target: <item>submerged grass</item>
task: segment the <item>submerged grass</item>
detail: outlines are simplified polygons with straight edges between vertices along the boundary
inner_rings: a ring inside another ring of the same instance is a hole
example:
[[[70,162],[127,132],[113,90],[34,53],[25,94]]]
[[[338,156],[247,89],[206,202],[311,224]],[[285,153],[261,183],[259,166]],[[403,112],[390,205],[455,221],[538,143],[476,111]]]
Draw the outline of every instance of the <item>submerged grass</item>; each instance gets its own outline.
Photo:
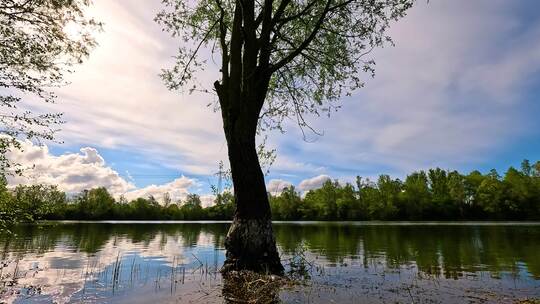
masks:
[[[222,295],[228,303],[280,303],[280,292],[287,289],[292,289],[298,286],[305,286],[310,281],[314,271],[320,276],[322,267],[318,266],[314,261],[310,261],[307,256],[307,247],[303,245],[298,247],[295,251],[291,253],[289,258],[282,261],[287,270],[285,276],[279,276],[266,273],[258,273],[246,270],[240,271],[233,271],[223,274],[223,286]]]
[[[249,271],[233,271],[223,275],[224,282],[223,289],[223,296],[225,300],[231,303],[280,303],[279,293],[282,289],[300,284],[301,282],[292,278],[266,274],[262,274]]]

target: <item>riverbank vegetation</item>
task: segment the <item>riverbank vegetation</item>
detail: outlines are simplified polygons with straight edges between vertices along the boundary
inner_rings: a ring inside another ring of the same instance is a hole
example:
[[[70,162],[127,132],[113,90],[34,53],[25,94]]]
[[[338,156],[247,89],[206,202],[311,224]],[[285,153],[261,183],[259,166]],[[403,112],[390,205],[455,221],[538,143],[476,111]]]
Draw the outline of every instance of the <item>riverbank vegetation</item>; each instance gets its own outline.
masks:
[[[533,165],[524,160],[520,169],[509,168],[502,177],[494,169],[484,175],[477,170],[465,175],[455,171],[447,171],[438,168],[410,173],[403,181],[383,174],[375,181],[358,177],[355,184],[328,181],[320,188],[301,194],[292,186],[283,190],[279,195],[269,195],[274,220],[540,220],[540,161]],[[4,179],[0,184],[0,210],[3,221],[64,220],[230,220],[234,211],[234,197],[229,191],[218,195],[213,206],[203,207],[198,194],[190,194],[184,199],[173,203],[167,194],[160,202],[153,197],[139,198],[129,201],[122,196],[116,199],[104,188],[91,189],[77,194],[66,194],[55,186],[41,185],[21,185],[10,189]]]

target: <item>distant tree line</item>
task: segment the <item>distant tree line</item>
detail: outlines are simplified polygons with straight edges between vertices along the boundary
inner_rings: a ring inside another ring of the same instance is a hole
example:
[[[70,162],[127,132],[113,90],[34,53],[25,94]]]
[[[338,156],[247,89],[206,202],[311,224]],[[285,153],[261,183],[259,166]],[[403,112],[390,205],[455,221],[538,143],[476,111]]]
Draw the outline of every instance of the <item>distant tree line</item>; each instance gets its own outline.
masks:
[[[475,170],[467,175],[438,168],[410,173],[404,180],[394,179],[387,175],[381,175],[376,182],[357,177],[355,185],[348,183],[344,184],[330,180],[324,183],[321,188],[309,191],[302,196],[292,185],[277,195],[268,195],[275,220],[540,220],[540,161],[532,165],[525,159],[520,170],[510,167],[502,177],[493,169],[487,175]],[[166,194],[160,203],[154,197],[140,198],[129,201],[122,197],[116,199],[104,188],[86,190],[74,196],[68,196],[55,186],[37,185],[21,185],[9,190],[5,179],[0,179],[0,213],[2,222],[13,222],[40,220],[226,220],[232,218],[234,210],[234,197],[229,191],[218,195],[213,206],[203,207],[198,194],[190,194],[183,200],[175,202]]]
[[[415,172],[407,176],[404,181],[382,174],[376,182],[357,177],[356,185],[348,184],[343,185],[336,181],[327,181],[321,188],[310,191],[302,198],[292,186],[286,189],[278,196],[271,196],[271,203],[274,219],[285,220],[457,220],[540,220],[540,161],[532,165],[526,160],[522,162],[521,170],[510,167],[502,178],[494,169],[485,175],[476,170],[464,176],[456,171],[447,171],[439,168]]]
[[[0,213],[4,221],[4,227],[6,223],[21,222],[29,222],[37,220],[226,220],[231,218],[234,210],[233,196],[229,191],[218,195],[213,206],[203,208],[199,194],[188,194],[184,200],[172,202],[169,195],[165,194],[163,201],[159,202],[152,196],[145,198],[139,198],[129,201],[122,196],[117,200],[103,187],[83,191],[77,195],[69,196],[64,192],[58,190],[57,186],[39,185],[20,185],[12,189],[7,189],[5,181],[0,183]]]

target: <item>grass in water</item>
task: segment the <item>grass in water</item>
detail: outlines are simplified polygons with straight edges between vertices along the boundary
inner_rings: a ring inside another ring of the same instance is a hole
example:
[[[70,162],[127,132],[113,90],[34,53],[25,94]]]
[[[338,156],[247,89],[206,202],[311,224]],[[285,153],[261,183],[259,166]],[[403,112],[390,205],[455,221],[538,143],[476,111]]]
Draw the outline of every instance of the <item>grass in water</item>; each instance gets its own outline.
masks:
[[[223,275],[224,282],[223,289],[223,297],[228,301],[232,303],[279,303],[279,290],[299,284],[299,281],[290,278],[273,275],[256,273],[249,271],[233,271]]]

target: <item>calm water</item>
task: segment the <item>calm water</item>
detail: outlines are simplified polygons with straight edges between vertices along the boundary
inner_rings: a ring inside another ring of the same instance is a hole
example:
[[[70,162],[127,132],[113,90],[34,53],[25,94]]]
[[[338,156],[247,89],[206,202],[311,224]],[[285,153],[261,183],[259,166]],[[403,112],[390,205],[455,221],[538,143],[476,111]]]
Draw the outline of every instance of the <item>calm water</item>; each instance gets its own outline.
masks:
[[[442,223],[275,223],[275,231],[283,262],[301,284],[288,284],[275,289],[275,297],[285,303],[463,303],[510,303],[529,298],[540,298],[540,225],[532,223],[515,224],[487,223],[446,224]],[[188,303],[258,302],[257,292],[242,299],[231,297],[225,288],[227,281],[217,272],[224,259],[223,243],[229,224],[210,222],[186,223],[50,223],[17,227],[12,235],[0,235],[1,265],[0,302],[29,303]]]

